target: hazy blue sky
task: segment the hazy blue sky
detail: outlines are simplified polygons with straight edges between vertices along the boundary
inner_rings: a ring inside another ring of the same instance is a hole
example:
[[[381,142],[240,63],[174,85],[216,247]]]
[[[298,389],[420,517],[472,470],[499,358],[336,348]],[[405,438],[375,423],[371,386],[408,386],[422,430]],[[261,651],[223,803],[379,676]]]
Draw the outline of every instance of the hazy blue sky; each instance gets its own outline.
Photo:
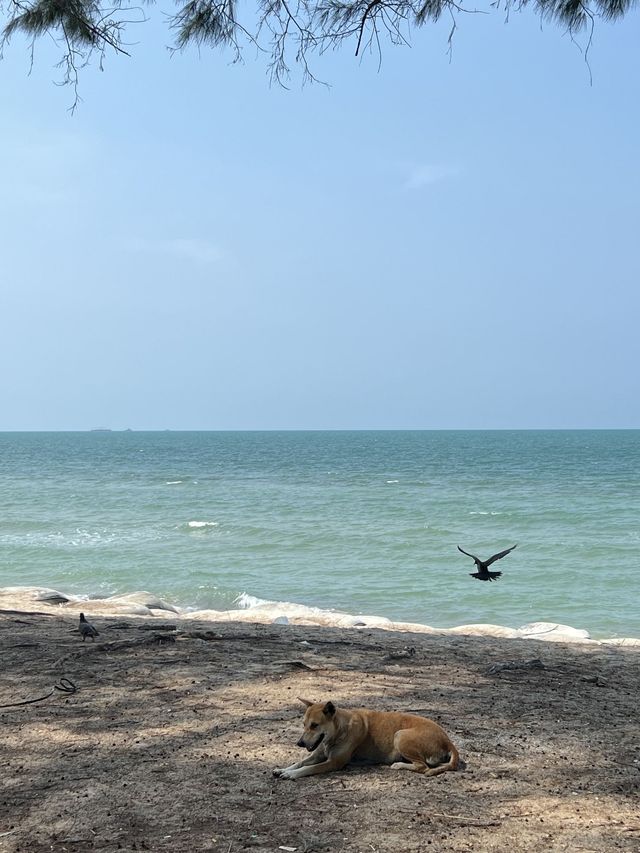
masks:
[[[591,52],[593,86],[580,53],[563,32],[530,16],[472,16],[460,21],[451,64],[446,54],[447,27],[417,31],[412,49],[386,48],[380,73],[375,58],[360,63],[349,52],[325,57],[315,68],[333,87],[270,88],[261,63],[232,66],[217,53],[168,55],[168,36],[159,23],[140,29],[133,59],[108,58],[105,72],[88,69],[81,77],[82,104],[73,117],[66,111],[73,94],[54,85],[53,56],[43,44],[30,77],[26,48],[16,40],[0,64],[0,331],[1,383],[0,429],[507,428],[639,427],[640,211],[640,15],[613,26],[598,23]]]

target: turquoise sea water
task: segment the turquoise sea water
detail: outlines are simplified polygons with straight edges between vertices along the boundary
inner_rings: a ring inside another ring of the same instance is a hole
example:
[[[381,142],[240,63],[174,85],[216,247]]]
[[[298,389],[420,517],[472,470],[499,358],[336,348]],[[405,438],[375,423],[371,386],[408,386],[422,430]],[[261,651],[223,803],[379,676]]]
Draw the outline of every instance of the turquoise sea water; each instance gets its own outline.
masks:
[[[516,627],[531,621],[556,621],[589,630],[594,637],[640,635],[640,431],[237,432],[170,432],[0,433],[0,586],[39,585],[95,596],[146,589],[182,606],[230,608],[239,597],[284,601],[446,627],[479,621]],[[482,583],[468,577],[474,563],[455,549],[458,544],[484,558],[518,542],[517,550],[491,568],[504,571],[498,583]]]

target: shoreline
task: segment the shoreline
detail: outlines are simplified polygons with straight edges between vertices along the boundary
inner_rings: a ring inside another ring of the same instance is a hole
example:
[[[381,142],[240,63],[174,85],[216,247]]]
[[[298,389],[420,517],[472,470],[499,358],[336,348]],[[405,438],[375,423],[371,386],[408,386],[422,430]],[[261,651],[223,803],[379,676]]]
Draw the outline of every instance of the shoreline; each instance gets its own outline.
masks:
[[[136,617],[149,619],[172,618],[188,622],[239,623],[307,626],[352,629],[376,629],[391,632],[446,636],[477,636],[507,639],[528,639],[598,646],[640,647],[640,638],[620,637],[593,639],[587,630],[552,622],[534,622],[515,628],[493,624],[473,623],[447,628],[435,627],[420,623],[396,621],[377,615],[355,615],[339,611],[330,611],[287,602],[261,601],[253,606],[224,610],[179,608],[147,591],[118,594],[102,598],[89,598],[65,593],[46,587],[16,586],[0,588],[0,612],[31,613],[37,611],[39,615],[76,616],[82,611],[93,617]]]

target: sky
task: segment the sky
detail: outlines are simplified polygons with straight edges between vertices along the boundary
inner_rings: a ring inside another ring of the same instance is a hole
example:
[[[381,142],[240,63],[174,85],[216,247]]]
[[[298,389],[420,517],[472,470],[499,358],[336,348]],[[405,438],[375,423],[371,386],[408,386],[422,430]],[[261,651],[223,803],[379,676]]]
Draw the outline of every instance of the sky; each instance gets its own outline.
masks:
[[[288,90],[270,84],[262,61],[249,52],[243,65],[215,51],[171,53],[159,9],[136,33],[131,57],[108,57],[104,68],[81,71],[79,108],[71,115],[72,91],[57,85],[56,55],[43,41],[31,69],[26,45],[14,39],[0,63],[0,430],[167,429],[539,429],[640,427],[640,251],[640,110],[639,12],[616,24],[597,23],[589,58],[592,78],[579,50],[561,30],[530,15],[473,15],[459,21],[451,60],[447,53],[447,25],[414,31],[411,48],[386,46],[380,69],[376,57],[355,58],[349,49],[316,60],[315,73],[331,85],[303,85],[295,75]]]

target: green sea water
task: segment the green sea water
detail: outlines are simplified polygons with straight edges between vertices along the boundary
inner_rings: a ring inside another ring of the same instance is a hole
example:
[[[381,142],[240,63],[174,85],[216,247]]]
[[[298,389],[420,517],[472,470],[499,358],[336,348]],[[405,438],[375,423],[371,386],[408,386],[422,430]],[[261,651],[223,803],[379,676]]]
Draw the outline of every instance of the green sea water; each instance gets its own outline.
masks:
[[[146,589],[180,606],[223,609],[264,600],[295,602],[331,610],[378,615],[442,627],[481,622],[517,627],[532,621],[552,621],[587,629],[593,637],[640,635],[640,431],[165,432],[0,433],[0,586],[40,585],[90,597]],[[482,583],[468,576],[474,565],[456,546],[483,557],[518,543],[515,551],[491,568],[504,571],[498,583]]]

